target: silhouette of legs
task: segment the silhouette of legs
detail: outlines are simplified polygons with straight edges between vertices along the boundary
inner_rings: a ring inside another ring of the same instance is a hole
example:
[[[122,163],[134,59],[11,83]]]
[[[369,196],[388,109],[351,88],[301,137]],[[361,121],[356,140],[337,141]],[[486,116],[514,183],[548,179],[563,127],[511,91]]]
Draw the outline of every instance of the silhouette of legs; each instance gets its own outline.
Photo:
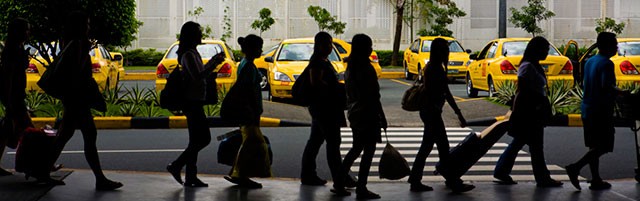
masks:
[[[178,178],[175,179],[181,182],[181,180],[178,180],[180,170],[184,166],[186,166],[185,173],[185,186],[196,187],[206,187],[208,185],[197,178],[197,160],[199,151],[206,147],[211,142],[211,136],[204,111],[201,104],[191,103],[193,104],[188,104],[184,110],[186,116],[189,136],[189,142],[187,147],[178,158],[167,167],[174,177],[176,177],[175,172],[177,171]]]
[[[326,180],[321,179],[317,176],[316,167],[317,169],[316,160],[319,150],[325,139],[324,135],[321,130],[316,120],[311,121],[315,121],[311,126],[310,136],[305,147],[302,158],[301,176],[301,180],[302,184],[309,185],[324,185],[326,182]]]

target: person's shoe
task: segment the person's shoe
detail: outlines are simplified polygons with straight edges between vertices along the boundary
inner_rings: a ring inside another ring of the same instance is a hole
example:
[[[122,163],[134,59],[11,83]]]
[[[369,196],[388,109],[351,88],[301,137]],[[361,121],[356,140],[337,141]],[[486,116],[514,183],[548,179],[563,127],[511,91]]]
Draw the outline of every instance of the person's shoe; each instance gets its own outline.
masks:
[[[496,181],[492,181],[494,182],[501,185],[514,185],[518,183],[514,181],[511,176],[507,175],[503,176],[498,175],[494,175],[494,178],[498,179]]]
[[[2,168],[0,168],[0,176],[8,176],[12,175],[12,173]]]
[[[59,170],[65,166],[62,164],[54,164],[51,169],[51,172],[55,172]]]
[[[451,185],[447,185],[448,188],[452,190],[453,193],[461,193],[469,191],[474,189],[476,187],[473,185],[461,183],[459,184]]]
[[[203,182],[199,179],[197,178],[193,178],[195,179],[187,179],[184,184],[185,187],[206,187],[210,186],[208,184]]]
[[[610,189],[612,187],[611,184],[605,181],[599,180],[601,181],[592,181],[590,186],[589,187],[590,190],[603,190]]]
[[[433,191],[433,188],[427,185],[425,185],[421,183],[414,183],[410,185],[410,191],[414,192],[418,192]]]
[[[57,186],[58,185],[66,185],[65,182],[64,182],[60,180],[56,180],[48,176],[44,176],[46,177],[33,177],[37,179],[37,183],[44,183],[44,184]]]
[[[235,184],[239,184],[241,182],[237,179],[239,178],[235,178],[227,175],[223,177],[225,179],[230,182]]]
[[[580,184],[578,179],[579,171],[580,170],[576,169],[573,165],[569,165],[565,167],[566,171],[571,183],[576,189],[581,190]]]
[[[329,191],[333,193],[337,196],[343,197],[345,196],[349,196],[352,194],[344,188],[334,188]]]
[[[171,164],[168,164],[166,168],[166,169],[178,183],[182,185],[184,183],[181,177],[181,172],[182,168],[180,167],[175,166]]]
[[[355,188],[357,184],[357,182],[352,176],[348,175],[347,175],[345,179],[345,187],[348,188]]]
[[[370,191],[366,189],[364,190],[356,190],[356,199],[360,200],[363,199],[379,199],[381,198],[380,195],[377,194]]]
[[[113,181],[106,179],[106,180],[98,182],[96,182],[96,190],[103,191],[109,191],[117,189],[123,186],[123,184],[119,182]]]
[[[317,177],[305,178],[301,179],[301,183],[304,185],[315,186],[322,186],[326,184],[327,182],[327,181],[316,176]]]
[[[537,182],[536,186],[542,188],[559,187],[560,187],[564,184],[562,182],[552,179],[548,179],[548,180],[541,182]]]
[[[262,184],[259,183],[252,180],[248,178],[243,178],[245,179],[240,179],[239,186],[242,187],[252,189],[258,189],[263,187]]]

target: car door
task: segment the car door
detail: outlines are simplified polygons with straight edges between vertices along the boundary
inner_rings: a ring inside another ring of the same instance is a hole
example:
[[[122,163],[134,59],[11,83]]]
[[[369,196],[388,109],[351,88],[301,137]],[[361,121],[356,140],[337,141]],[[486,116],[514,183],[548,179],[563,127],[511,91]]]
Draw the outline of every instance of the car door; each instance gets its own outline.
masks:
[[[482,81],[482,74],[487,72],[483,70],[483,63],[485,63],[485,60],[490,48],[496,43],[494,42],[489,42],[483,49],[476,57],[475,59],[469,66],[470,71],[471,79],[475,87],[480,87],[485,88],[487,83]]]
[[[577,80],[574,76],[574,82],[575,80],[577,85],[582,87],[583,76],[583,72],[584,66],[587,60],[592,57],[596,55],[598,52],[598,50],[596,44],[594,44],[590,46],[584,54],[580,56],[578,68],[579,74],[577,74],[578,78]],[[574,66],[574,71],[576,70]]]
[[[499,46],[498,42],[494,42],[489,48],[485,58],[482,63],[481,66],[481,82],[475,82],[479,85],[488,88],[488,78],[492,69],[491,70],[492,63],[495,67],[497,65],[492,62],[496,60],[496,59],[498,47]]]
[[[417,74],[417,70],[418,58],[420,39],[416,39],[412,44],[410,48],[410,50],[408,58],[408,64],[407,64],[411,72],[413,72]]]
[[[581,82],[582,74],[582,70],[579,64],[579,60],[581,55],[579,55],[579,46],[577,42],[573,40],[570,40],[565,46],[565,47],[562,53],[564,56],[568,57],[573,67],[573,73],[574,83],[576,84],[580,84]]]
[[[112,61],[110,54],[103,46],[99,46],[100,54],[99,61],[104,62],[105,66],[101,67],[103,72],[105,75],[109,80],[109,85],[111,86],[105,86],[111,89],[115,87],[113,86],[117,84],[117,69]]]

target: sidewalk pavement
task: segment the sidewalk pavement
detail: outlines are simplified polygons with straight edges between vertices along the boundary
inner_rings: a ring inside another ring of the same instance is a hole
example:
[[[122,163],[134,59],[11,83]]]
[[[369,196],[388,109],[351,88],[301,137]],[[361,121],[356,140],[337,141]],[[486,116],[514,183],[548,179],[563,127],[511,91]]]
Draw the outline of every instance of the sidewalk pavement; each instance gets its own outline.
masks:
[[[249,190],[240,188],[223,179],[220,175],[200,175],[202,180],[210,185],[208,188],[184,188],[174,181],[168,173],[122,172],[107,172],[107,177],[124,183],[124,187],[115,191],[103,192],[94,190],[94,176],[89,170],[76,170],[65,179],[66,185],[55,187],[39,200],[46,201],[129,201],[165,201],[183,200],[187,201],[204,200],[324,200],[355,200],[355,193],[347,197],[337,197],[330,193],[331,183],[325,186],[302,186],[297,179],[272,178],[255,180],[263,184],[264,188]],[[435,190],[431,192],[414,193],[409,191],[409,184],[404,180],[384,182],[369,182],[368,189],[383,196],[381,200],[490,200],[513,200],[524,201],[533,200],[537,201],[546,200],[640,200],[640,186],[633,180],[622,180],[610,181],[613,186],[610,190],[594,191],[588,190],[588,184],[582,183],[583,191],[577,191],[567,180],[561,188],[536,188],[535,183],[522,181],[515,185],[499,185],[489,182],[469,182],[477,188],[467,193],[453,194],[441,183],[424,183],[433,186]]]

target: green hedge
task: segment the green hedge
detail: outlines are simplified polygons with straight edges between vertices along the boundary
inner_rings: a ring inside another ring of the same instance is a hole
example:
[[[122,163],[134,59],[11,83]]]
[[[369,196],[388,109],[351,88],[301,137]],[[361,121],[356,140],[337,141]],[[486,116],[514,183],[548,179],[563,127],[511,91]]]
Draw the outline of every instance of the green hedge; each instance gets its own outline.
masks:
[[[160,52],[155,49],[151,48],[152,49],[136,49],[124,52],[123,55],[125,62],[125,66],[156,66],[162,59],[165,53],[166,52]]]
[[[392,63],[391,62],[393,51],[391,50],[375,50],[378,56],[380,66],[388,66]],[[400,61],[396,64],[399,66],[402,66],[402,63],[404,51],[400,50],[397,55],[398,55],[398,61]]]
[[[585,46],[581,47],[578,48],[578,55],[575,55],[575,50],[574,46],[569,46],[571,47],[565,56],[566,56],[573,60],[578,60],[580,56],[584,55],[588,49],[589,48]],[[561,54],[563,53],[565,48],[566,48],[564,44],[560,46],[558,46],[558,50],[560,53]]]

